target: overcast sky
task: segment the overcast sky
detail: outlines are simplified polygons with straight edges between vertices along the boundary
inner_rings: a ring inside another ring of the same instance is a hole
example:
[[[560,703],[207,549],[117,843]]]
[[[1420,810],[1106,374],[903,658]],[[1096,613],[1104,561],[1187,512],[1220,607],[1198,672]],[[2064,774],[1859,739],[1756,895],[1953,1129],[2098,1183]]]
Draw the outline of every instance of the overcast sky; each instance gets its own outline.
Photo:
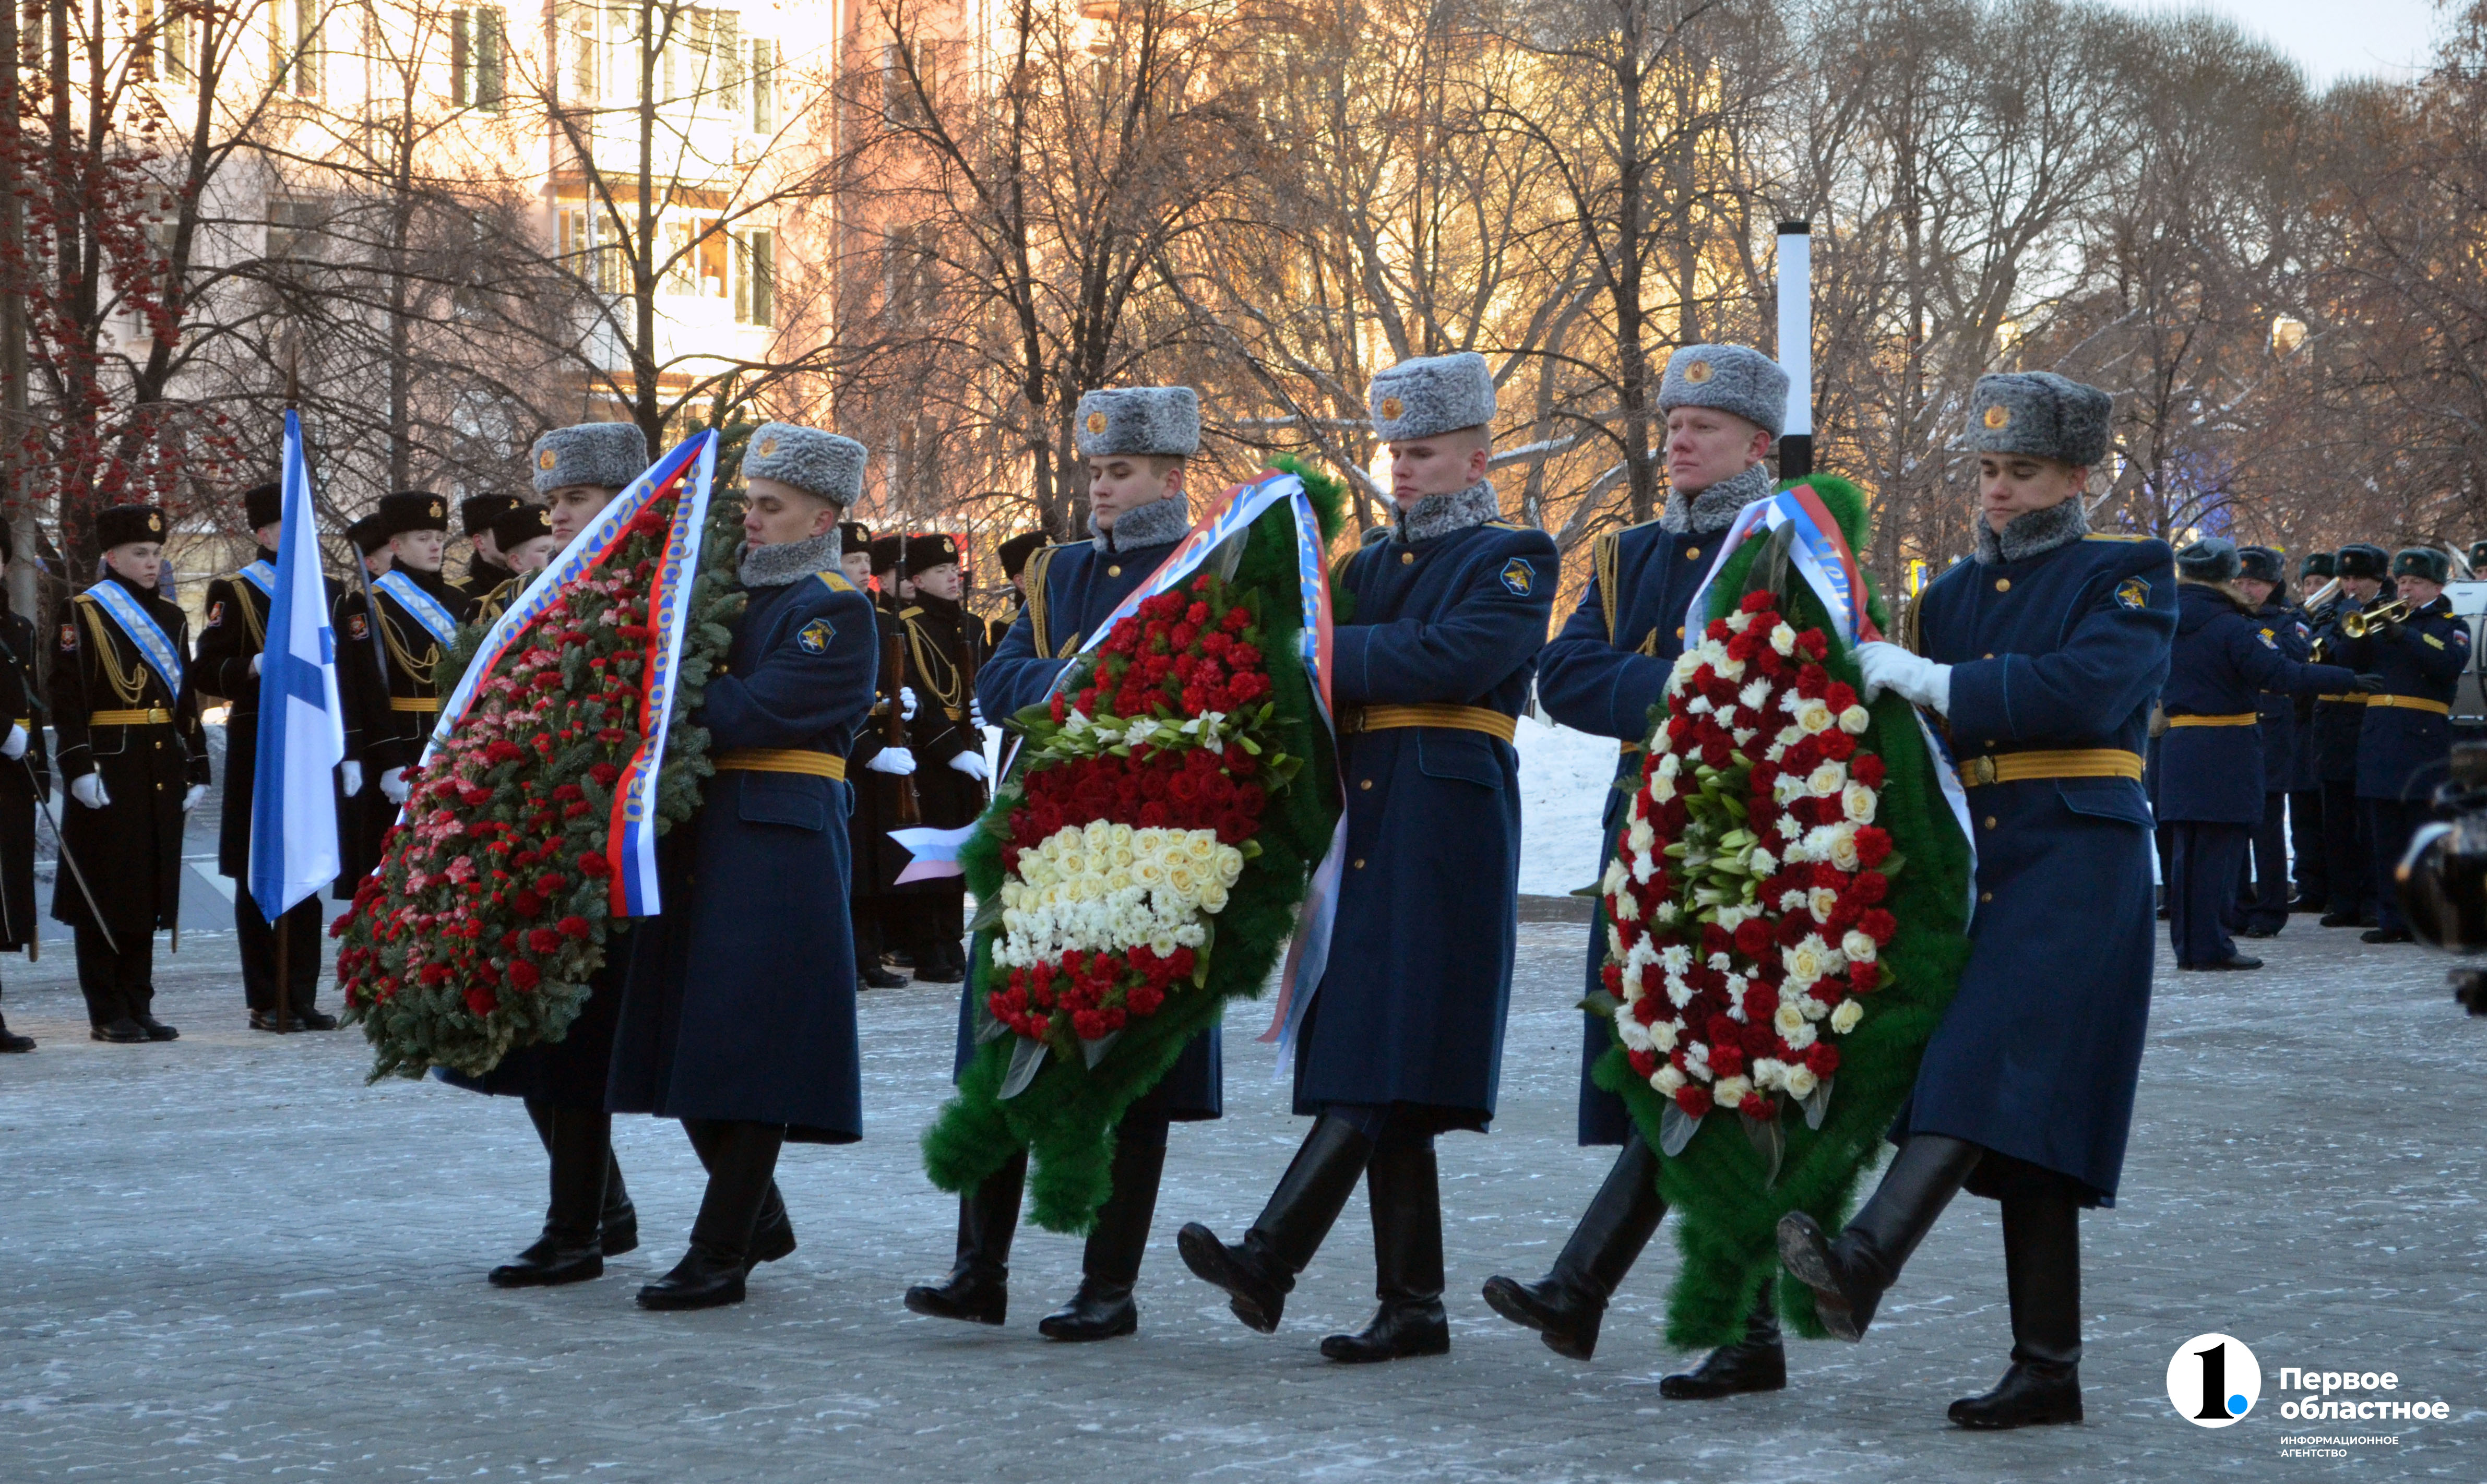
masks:
[[[2230,16],[2249,32],[2257,32],[2303,65],[2311,82],[2319,88],[2349,75],[2371,74],[2400,77],[2413,76],[2428,56],[2437,15],[2431,0],[2198,0],[2190,4],[2171,4],[2165,0],[2113,0],[2134,11],[2202,10]]]

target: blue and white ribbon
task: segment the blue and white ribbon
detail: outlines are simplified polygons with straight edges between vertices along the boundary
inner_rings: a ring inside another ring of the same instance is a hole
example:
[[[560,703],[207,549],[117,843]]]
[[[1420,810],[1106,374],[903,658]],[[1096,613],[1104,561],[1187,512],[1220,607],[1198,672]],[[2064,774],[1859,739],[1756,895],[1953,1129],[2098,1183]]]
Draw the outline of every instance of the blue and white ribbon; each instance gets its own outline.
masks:
[[[162,681],[169,695],[178,698],[182,692],[183,665],[178,649],[147,611],[138,599],[117,581],[107,578],[86,592],[117,624]]]
[[[390,596],[445,648],[455,640],[458,624],[446,608],[401,572],[393,570],[376,580],[374,586]]]
[[[273,599],[275,593],[276,570],[273,564],[263,558],[255,561],[239,570],[238,574],[251,582],[266,597]]]

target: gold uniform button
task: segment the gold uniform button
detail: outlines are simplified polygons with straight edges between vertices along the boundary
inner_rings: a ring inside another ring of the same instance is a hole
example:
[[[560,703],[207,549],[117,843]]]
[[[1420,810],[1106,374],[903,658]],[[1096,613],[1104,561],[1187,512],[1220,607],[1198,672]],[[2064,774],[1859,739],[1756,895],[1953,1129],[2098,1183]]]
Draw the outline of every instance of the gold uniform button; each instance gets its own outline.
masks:
[[[1679,625],[1675,631],[1675,635],[1680,642],[1685,636],[1686,630],[1684,626]]]
[[[1120,565],[1110,565],[1107,571],[1109,576],[1119,576],[1121,572]]]
[[[1984,891],[1980,893],[1980,902],[1990,902],[1994,899],[1992,891]]]
[[[1365,868],[1365,860],[1358,856],[1353,863],[1355,868],[1359,870]]]
[[[1991,814],[1983,818],[1983,826],[1990,829],[1997,827],[1998,822],[1997,818]]]
[[[2011,586],[2010,578],[1998,577],[1995,583],[1995,590],[1999,593],[2008,592]]]
[[[1698,546],[1687,547],[1686,556],[1688,560],[1693,559],[1697,559],[1701,553]]]
[[[1412,552],[1403,552],[1400,559],[1404,565],[1412,564],[1413,558]]]
[[[1360,781],[1359,789],[1369,791],[1372,787],[1372,780],[1368,778]]]
[[[1986,659],[1991,659],[1995,658],[1993,652],[1987,652],[1981,657]]]

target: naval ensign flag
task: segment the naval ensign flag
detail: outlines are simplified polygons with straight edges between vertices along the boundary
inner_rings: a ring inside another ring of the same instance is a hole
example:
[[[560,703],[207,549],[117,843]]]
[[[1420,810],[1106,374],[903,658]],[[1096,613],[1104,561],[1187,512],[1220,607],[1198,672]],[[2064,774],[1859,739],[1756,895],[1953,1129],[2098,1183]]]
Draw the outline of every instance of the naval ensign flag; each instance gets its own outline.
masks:
[[[276,578],[261,668],[247,889],[266,921],[273,924],[290,909],[326,884],[341,870],[333,774],[345,752],[344,721],[311,488],[298,413],[285,412],[281,529]]]

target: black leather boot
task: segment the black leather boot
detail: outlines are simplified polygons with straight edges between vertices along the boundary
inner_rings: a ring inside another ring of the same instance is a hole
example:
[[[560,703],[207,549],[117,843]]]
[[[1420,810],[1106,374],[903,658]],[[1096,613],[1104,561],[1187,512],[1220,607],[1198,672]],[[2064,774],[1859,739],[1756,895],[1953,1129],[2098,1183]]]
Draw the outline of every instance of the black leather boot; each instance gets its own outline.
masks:
[[[1265,1208],[1240,1245],[1230,1247],[1201,1223],[1188,1223],[1178,1233],[1178,1251],[1194,1275],[1229,1293],[1231,1311],[1248,1327],[1265,1333],[1274,1331],[1296,1275],[1307,1266],[1355,1187],[1373,1152],[1373,1141],[1348,1121],[1327,1115],[1318,1118]]]
[[[606,1183],[600,1230],[601,1253],[607,1257],[625,1254],[639,1246],[635,1212],[616,1158],[611,1152],[608,1140]],[[548,1155],[551,1149],[551,1121],[553,1106],[548,1102],[532,1098],[524,1100],[525,1109]]]
[[[780,1260],[797,1248],[788,1211],[772,1176],[762,1198],[747,1250],[750,1266]],[[684,1119],[685,1131],[706,1171],[713,1172],[719,1131],[732,1126],[723,1120]],[[635,1215],[632,1219],[632,1239],[635,1245]]]
[[[2067,1187],[2009,1194],[2001,1208],[2014,1346],[2010,1369],[1993,1390],[1953,1402],[1947,1414],[1953,1423],[1966,1429],[1994,1430],[2082,1421],[2083,1416],[2078,1374],[2080,1353],[2079,1193]]]
[[[1138,1312],[1132,1293],[1144,1256],[1166,1153],[1163,1143],[1118,1140],[1111,1172],[1111,1191],[1085,1245],[1080,1287],[1067,1303],[1039,1322],[1039,1331],[1048,1338],[1073,1342],[1106,1339],[1135,1333]]]
[[[741,1302],[745,1298],[745,1277],[752,1264],[750,1246],[761,1209],[773,1185],[773,1170],[783,1141],[784,1126],[736,1120],[703,1120],[709,1179],[686,1254],[671,1271],[637,1293],[638,1305],[653,1310],[691,1310]]]
[[[1743,1393],[1781,1389],[1786,1386],[1785,1358],[1779,1325],[1768,1282],[1748,1319],[1744,1339],[1716,1349],[1690,1372],[1662,1377],[1659,1393],[1667,1399],[1703,1400]]]
[[[1447,1354],[1450,1341],[1442,1300],[1444,1276],[1437,1157],[1429,1136],[1386,1134],[1375,1149],[1365,1172],[1374,1227],[1379,1309],[1362,1330],[1327,1336],[1320,1352],[1334,1362],[1362,1363]]]
[[[1794,1211],[1782,1217],[1776,1230],[1781,1258],[1788,1272],[1815,1291],[1818,1314],[1827,1331],[1851,1343],[1861,1339],[1883,1293],[1894,1282],[1906,1261],[1986,1152],[1978,1145],[1943,1135],[1922,1134],[1910,1136],[1896,1155],[1872,1196],[1837,1239],[1829,1239],[1809,1215]]]
[[[940,1283],[916,1285],[907,1290],[903,1301],[908,1309],[921,1315],[1001,1326],[1006,1320],[1008,1259],[1020,1212],[1028,1158],[1022,1150],[961,1200],[956,1262],[948,1277]]]
[[[545,1131],[550,1169],[550,1202],[545,1224],[539,1240],[511,1262],[489,1272],[488,1280],[500,1287],[548,1286],[594,1279],[602,1274],[600,1215],[605,1200],[605,1182],[610,1163],[610,1114],[568,1108],[547,1107]]]
[[[1592,1358],[1607,1302],[1660,1224],[1666,1208],[1656,1188],[1658,1156],[1635,1134],[1628,1138],[1605,1181],[1546,1276],[1533,1284],[1499,1275],[1488,1279],[1482,1294],[1491,1307],[1508,1320],[1540,1332],[1546,1346],[1559,1355],[1584,1361]]]
[[[33,1039],[9,1031],[6,1026],[4,1019],[0,1019],[0,1053],[21,1053],[33,1050],[37,1044]]]

